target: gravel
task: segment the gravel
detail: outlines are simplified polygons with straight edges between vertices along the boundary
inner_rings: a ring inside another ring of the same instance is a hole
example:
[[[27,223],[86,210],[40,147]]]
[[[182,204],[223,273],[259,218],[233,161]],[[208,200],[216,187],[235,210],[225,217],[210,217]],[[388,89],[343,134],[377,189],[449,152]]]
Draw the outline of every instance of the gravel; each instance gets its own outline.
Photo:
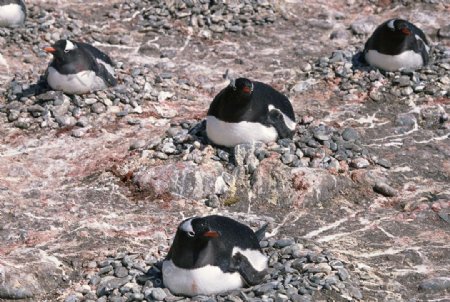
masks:
[[[339,162],[343,161],[349,164],[351,168],[360,169],[369,167],[371,163],[370,154],[367,148],[363,144],[357,131],[352,128],[338,129],[322,124],[316,125],[312,123],[298,125],[293,139],[281,139],[276,142],[267,144],[262,143],[242,144],[229,148],[211,145],[206,135],[205,121],[185,121],[181,123],[172,123],[170,128],[165,135],[152,144],[139,141],[139,147],[146,145],[145,153],[151,159],[192,161],[199,163],[211,159],[221,162],[226,167],[232,170],[238,167],[244,167],[247,174],[252,174],[256,169],[261,161],[269,157],[278,157],[281,163],[290,167],[299,167],[303,166],[339,170],[340,168]],[[136,141],[129,148],[136,149]]]
[[[85,274],[86,279],[76,293],[72,293],[67,296],[65,301],[83,301],[89,299],[96,301],[140,301],[175,301],[179,300],[188,301],[257,301],[261,299],[269,301],[313,301],[315,293],[322,291],[334,291],[336,295],[361,299],[362,295],[358,285],[353,281],[351,272],[346,268],[346,264],[327,251],[321,249],[313,243],[288,237],[278,239],[272,238],[262,241],[263,251],[269,258],[269,267],[267,276],[263,283],[252,287],[209,296],[199,296],[188,298],[174,295],[167,289],[162,287],[161,260],[150,254],[129,254],[121,252],[96,262],[96,269],[89,268],[90,273]],[[118,277],[116,272],[120,269],[124,277]],[[105,268],[116,266],[105,273]]]
[[[217,1],[201,0],[187,0],[169,1],[160,0],[147,2],[143,1],[120,5],[122,18],[131,18],[136,12],[140,13],[135,17],[142,31],[151,30],[161,32],[165,32],[173,30],[174,20],[179,20],[186,26],[190,27],[196,31],[203,37],[208,38],[225,32],[251,34],[255,31],[253,26],[261,26],[266,24],[275,22],[277,17],[276,8],[272,1],[262,0],[250,0],[243,2],[228,1],[222,0]],[[171,74],[161,74],[162,78],[171,76]]]

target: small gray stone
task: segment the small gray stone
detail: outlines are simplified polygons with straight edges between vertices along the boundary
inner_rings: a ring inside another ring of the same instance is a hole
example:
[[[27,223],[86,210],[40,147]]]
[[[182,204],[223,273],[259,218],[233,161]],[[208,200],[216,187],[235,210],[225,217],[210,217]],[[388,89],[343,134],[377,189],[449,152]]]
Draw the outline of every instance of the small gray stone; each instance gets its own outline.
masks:
[[[105,274],[110,272],[114,269],[113,268],[111,265],[107,265],[109,266],[102,267],[99,271],[100,276],[101,274]]]
[[[8,120],[9,122],[13,122],[17,120],[20,116],[20,111],[18,110],[10,110],[8,116]]]
[[[91,106],[91,111],[98,114],[105,112],[106,112],[107,108],[103,103],[97,102],[92,105]]]
[[[217,156],[221,159],[227,162],[229,161],[229,153],[223,150],[219,149],[217,151]]]
[[[87,127],[89,125],[89,121],[87,117],[83,116],[81,117],[77,120],[76,125],[80,127]]]
[[[450,39],[450,25],[446,25],[446,26],[440,28],[438,32],[438,36],[445,39]]]
[[[89,283],[89,284],[94,286],[100,283],[101,279],[101,277],[100,276],[96,274],[97,275],[94,275],[90,278]]]
[[[114,275],[119,278],[122,278],[127,276],[128,274],[128,270],[124,267],[117,267],[114,271]]]
[[[71,294],[73,295],[70,295],[67,297],[66,298],[64,301],[65,302],[79,302],[80,300],[75,294]]]
[[[61,128],[62,127],[71,126],[75,125],[76,121],[72,116],[62,115],[64,116],[55,116],[55,120]]]
[[[167,296],[166,292],[161,288],[153,288],[151,292],[151,296],[154,300],[159,301],[163,301]]]
[[[351,128],[345,128],[342,134],[342,138],[347,141],[354,141],[359,139],[359,135],[357,131],[355,129]]]
[[[392,167],[392,163],[389,160],[385,159],[379,159],[375,161],[376,163],[377,164],[383,167],[388,169]]]
[[[71,135],[74,137],[79,138],[83,137],[86,131],[85,129],[77,128],[78,129],[73,129]]]
[[[295,242],[296,241],[292,238],[283,238],[278,240],[274,243],[274,247],[279,248],[283,248],[294,244]]]
[[[286,153],[282,155],[281,159],[283,163],[287,165],[292,163],[296,158],[296,156],[292,154],[288,153]]]
[[[143,295],[145,294],[139,293],[133,293],[130,297],[128,301],[143,301],[145,296]]]
[[[368,35],[372,33],[375,27],[375,25],[372,19],[366,18],[365,17],[357,20],[352,23],[350,27],[353,33],[359,35]]]
[[[359,169],[367,168],[370,164],[368,160],[364,158],[359,157],[354,159],[350,162],[350,166],[354,168]]]
[[[345,268],[338,268],[338,272],[339,278],[343,281],[347,280],[349,276],[349,274]]]
[[[212,208],[216,208],[220,206],[220,202],[218,196],[216,195],[211,195],[205,202],[206,205]]]
[[[130,150],[134,150],[144,148],[146,145],[146,141],[144,140],[138,140],[134,142],[130,145]]]
[[[397,195],[397,190],[394,189],[394,188],[383,182],[377,182],[373,187],[373,189],[374,191],[383,195],[387,197],[392,197]]]

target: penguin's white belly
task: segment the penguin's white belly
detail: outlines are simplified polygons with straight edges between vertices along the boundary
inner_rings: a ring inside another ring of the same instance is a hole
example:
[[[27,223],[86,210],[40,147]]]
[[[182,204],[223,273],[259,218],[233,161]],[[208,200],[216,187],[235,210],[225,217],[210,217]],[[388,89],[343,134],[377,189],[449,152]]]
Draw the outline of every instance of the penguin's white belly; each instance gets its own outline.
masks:
[[[164,284],[172,293],[193,296],[201,294],[207,295],[219,293],[243,287],[242,278],[238,272],[230,273],[225,273],[218,267],[209,265],[199,268],[190,270],[177,267],[170,259],[163,262],[162,272]]]
[[[258,141],[263,142],[271,142],[277,140],[278,134],[274,127],[270,126],[266,126],[259,123],[242,121],[237,123],[230,123],[222,121],[213,116],[207,116],[206,132],[209,139],[216,144],[219,145],[230,147],[243,143],[250,143]]]
[[[25,16],[21,6],[17,4],[10,4],[6,5],[0,6],[0,26],[14,26],[22,24],[24,22]]]
[[[94,71],[87,70],[74,74],[69,74],[67,75],[59,73],[55,68],[49,66],[47,81],[50,87],[55,90],[60,90],[66,93],[71,94],[82,94],[106,88],[107,86],[104,80],[96,75]]]
[[[377,67],[386,71],[395,71],[404,68],[415,68],[419,67],[423,65],[423,60],[421,54],[417,53],[412,50],[406,51],[398,55],[388,55],[380,53],[375,50],[369,50],[365,55],[366,61],[371,65]]]

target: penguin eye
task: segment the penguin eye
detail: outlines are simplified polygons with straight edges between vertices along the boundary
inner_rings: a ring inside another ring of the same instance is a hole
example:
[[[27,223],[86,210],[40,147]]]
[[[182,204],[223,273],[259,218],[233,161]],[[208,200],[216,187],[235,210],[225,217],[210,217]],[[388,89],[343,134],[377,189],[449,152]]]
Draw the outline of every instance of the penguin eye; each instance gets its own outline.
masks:
[[[188,231],[187,234],[189,237],[194,237],[195,235],[195,233],[191,231]]]
[[[64,53],[67,53],[71,50],[64,50]]]

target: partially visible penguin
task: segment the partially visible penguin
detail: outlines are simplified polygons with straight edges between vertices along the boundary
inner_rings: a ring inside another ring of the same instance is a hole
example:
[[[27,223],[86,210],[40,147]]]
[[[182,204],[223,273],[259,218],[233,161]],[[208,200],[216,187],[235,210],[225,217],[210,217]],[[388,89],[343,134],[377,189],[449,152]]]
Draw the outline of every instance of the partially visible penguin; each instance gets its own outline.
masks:
[[[424,33],[417,27],[413,24],[405,20],[399,19],[391,19],[381,24],[374,32],[365,44],[364,55],[366,62],[373,66],[388,71],[394,71],[402,69],[412,69],[420,67],[427,64],[429,60],[430,45]]]
[[[0,0],[0,27],[13,27],[18,26],[23,24],[26,18],[26,8],[25,4],[23,0]]]
[[[190,218],[183,221],[179,226],[168,254],[162,265],[163,284],[173,293],[189,296],[214,294],[236,289],[248,285],[256,285],[263,281],[268,267],[268,259],[261,251],[259,242],[264,236],[265,226],[255,233],[249,227],[230,218],[216,215]]]
[[[243,143],[250,143],[258,141],[265,142],[271,142],[281,138],[287,138],[292,136],[296,126],[294,112],[291,104],[288,98],[270,86],[260,82],[250,80],[246,78],[238,78],[220,92],[213,100],[207,113],[206,130],[209,140],[215,144],[230,147]]]
[[[114,86],[118,83],[115,78],[114,68],[114,64],[108,56],[95,47],[88,44],[69,40],[59,40],[53,46],[44,48],[45,51],[52,54],[54,58],[47,70],[47,82],[50,87],[55,90],[60,90],[69,94],[82,94],[104,89],[110,86]]]

